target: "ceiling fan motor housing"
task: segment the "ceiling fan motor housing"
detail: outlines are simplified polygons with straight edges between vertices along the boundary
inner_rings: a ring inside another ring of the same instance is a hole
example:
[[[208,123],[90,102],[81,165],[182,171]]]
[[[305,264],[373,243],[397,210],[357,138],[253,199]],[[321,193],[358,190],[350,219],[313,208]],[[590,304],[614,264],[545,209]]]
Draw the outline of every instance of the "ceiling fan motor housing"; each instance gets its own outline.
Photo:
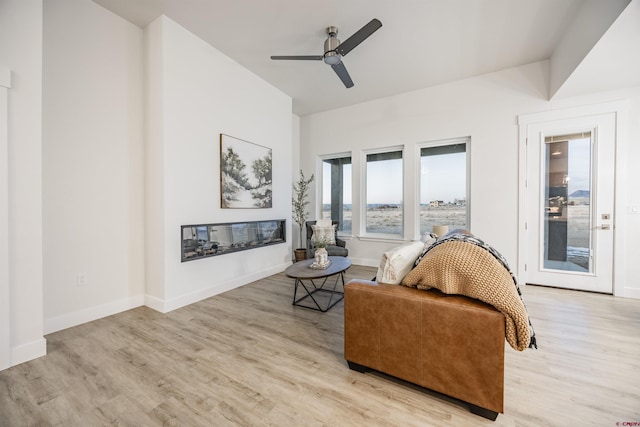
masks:
[[[341,62],[341,58],[339,54],[334,50],[340,45],[340,41],[341,40],[337,39],[338,28],[333,26],[327,27],[327,32],[329,36],[324,43],[324,62],[328,64],[333,65]]]

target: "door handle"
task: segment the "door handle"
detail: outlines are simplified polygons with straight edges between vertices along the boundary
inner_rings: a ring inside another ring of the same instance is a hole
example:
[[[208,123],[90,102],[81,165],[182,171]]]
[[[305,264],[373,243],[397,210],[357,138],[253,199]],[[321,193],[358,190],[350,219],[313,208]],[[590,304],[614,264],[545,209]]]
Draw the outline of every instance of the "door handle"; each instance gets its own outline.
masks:
[[[603,224],[597,227],[596,228],[604,230],[608,230],[611,229],[611,225],[609,224]]]

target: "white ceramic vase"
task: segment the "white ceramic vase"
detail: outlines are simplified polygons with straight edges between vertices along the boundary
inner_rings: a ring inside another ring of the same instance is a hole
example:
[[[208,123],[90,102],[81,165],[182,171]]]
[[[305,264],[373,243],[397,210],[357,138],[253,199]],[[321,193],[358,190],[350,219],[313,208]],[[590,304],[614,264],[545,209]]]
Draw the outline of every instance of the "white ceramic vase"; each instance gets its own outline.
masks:
[[[317,248],[315,252],[315,263],[318,265],[323,265],[327,264],[328,260],[328,256],[327,252],[325,248]]]

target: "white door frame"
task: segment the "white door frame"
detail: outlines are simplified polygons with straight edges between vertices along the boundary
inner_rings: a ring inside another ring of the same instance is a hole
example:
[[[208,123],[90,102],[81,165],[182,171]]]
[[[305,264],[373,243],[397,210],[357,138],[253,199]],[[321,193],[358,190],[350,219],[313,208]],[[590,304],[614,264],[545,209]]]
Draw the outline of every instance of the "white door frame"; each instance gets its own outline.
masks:
[[[8,91],[11,86],[11,71],[6,67],[0,65],[0,371],[11,366],[11,339],[10,334],[11,328],[10,324],[11,316],[10,296],[9,253],[9,192],[8,171],[9,173],[8,150]]]
[[[519,131],[519,168],[518,187],[519,191],[518,200],[518,276],[523,283],[527,283],[527,274],[525,268],[529,235],[526,228],[527,208],[527,147],[526,143],[528,126],[535,123],[541,123],[609,113],[615,113],[615,130],[616,134],[615,157],[616,170],[615,175],[614,216],[613,220],[614,228],[613,279],[613,296],[624,296],[625,270],[623,253],[624,243],[626,187],[624,178],[626,174],[626,165],[625,161],[627,134],[628,107],[626,101],[617,101],[604,103],[519,115],[518,119]]]

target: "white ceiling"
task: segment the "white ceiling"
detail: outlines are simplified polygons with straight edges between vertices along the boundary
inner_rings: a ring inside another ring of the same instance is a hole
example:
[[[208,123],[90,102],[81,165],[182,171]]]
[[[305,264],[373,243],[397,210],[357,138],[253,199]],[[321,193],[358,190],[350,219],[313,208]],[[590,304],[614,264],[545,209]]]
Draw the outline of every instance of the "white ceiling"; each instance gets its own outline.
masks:
[[[142,28],[163,13],[251,71],[293,98],[293,112],[302,115],[328,110],[550,58],[557,43],[585,0],[246,0],[92,0]],[[327,26],[338,26],[338,38],[344,40],[375,17],[382,21],[383,27],[343,58],[355,86],[347,90],[329,66],[320,61],[271,61],[270,55],[322,55]]]

